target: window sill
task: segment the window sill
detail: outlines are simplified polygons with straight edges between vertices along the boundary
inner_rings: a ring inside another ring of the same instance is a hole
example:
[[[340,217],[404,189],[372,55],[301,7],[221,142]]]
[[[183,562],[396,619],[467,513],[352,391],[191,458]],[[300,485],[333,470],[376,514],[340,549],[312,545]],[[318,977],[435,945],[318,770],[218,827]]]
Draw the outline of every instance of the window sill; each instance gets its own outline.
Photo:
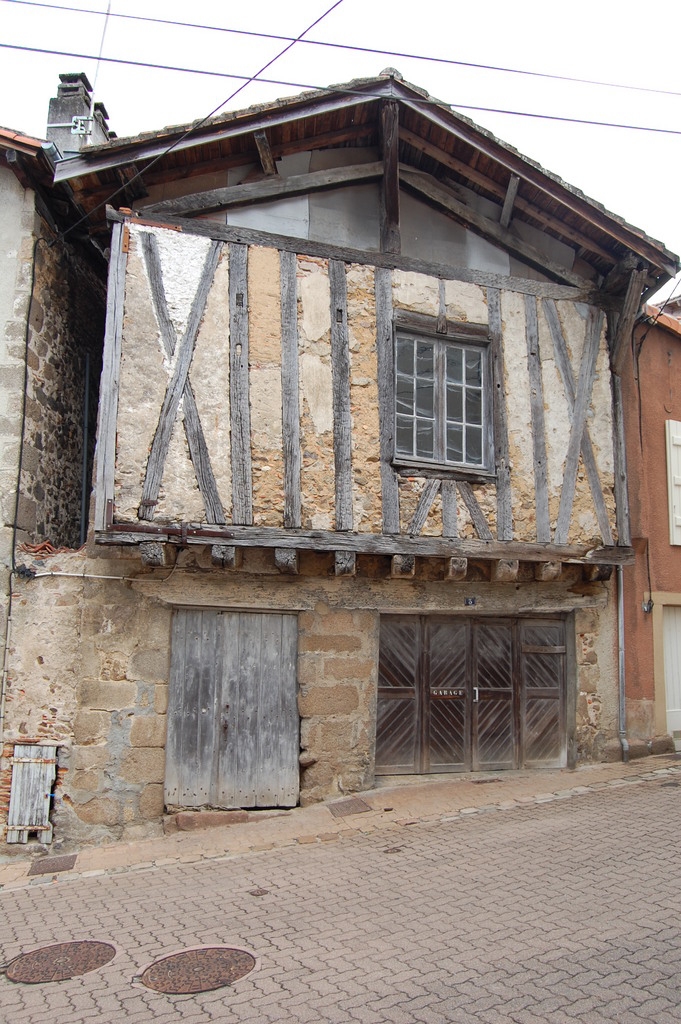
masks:
[[[483,469],[477,469],[424,462],[393,459],[392,463],[393,467],[399,476],[410,477],[417,476],[427,478],[435,478],[444,480],[465,481],[471,483],[496,483],[496,472]]]

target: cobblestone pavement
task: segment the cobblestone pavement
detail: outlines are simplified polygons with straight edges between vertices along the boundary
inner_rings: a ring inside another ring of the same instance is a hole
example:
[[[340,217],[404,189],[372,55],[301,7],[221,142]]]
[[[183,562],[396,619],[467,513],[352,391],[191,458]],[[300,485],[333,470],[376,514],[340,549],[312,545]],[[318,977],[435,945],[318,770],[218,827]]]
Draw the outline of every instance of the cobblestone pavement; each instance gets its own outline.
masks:
[[[117,956],[104,967],[60,983],[20,984],[0,976],[0,1020],[17,1024],[98,1022],[136,1024],[271,1021],[395,1024],[468,1022],[533,1024],[675,1022],[681,1021],[681,855],[681,766],[668,764],[654,772],[640,768],[592,785],[460,809],[437,818],[389,820],[382,829],[370,825],[371,814],[352,816],[338,832],[307,836],[267,851],[234,853],[209,848],[217,842],[208,831],[193,835],[183,854],[130,865],[14,879],[0,892],[1,948],[5,960],[52,942],[89,939],[113,943]],[[196,995],[164,995],[145,988],[136,979],[149,963],[176,950],[215,944],[249,949],[257,959],[256,970],[231,986]]]

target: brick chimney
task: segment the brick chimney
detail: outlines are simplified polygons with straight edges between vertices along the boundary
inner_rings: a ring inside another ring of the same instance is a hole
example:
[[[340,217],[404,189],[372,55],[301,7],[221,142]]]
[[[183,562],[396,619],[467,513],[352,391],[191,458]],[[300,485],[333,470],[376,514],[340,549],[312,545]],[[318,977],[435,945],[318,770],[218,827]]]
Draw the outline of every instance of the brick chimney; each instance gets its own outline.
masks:
[[[55,144],[64,158],[77,155],[83,148],[105,142],[114,135],[108,129],[108,115],[102,103],[95,103],[92,110],[92,87],[85,73],[61,74],[56,97],[51,98],[49,105],[46,138]]]

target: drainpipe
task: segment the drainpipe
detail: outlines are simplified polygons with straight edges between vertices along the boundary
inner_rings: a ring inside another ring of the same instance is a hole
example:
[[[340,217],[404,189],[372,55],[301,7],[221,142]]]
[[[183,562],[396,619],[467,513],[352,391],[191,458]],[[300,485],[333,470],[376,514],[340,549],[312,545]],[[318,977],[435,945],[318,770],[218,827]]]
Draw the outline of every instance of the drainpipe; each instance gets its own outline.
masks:
[[[624,605],[623,566],[617,565],[617,595],[618,617],[618,682],[619,704],[619,735],[622,751],[622,760],[626,763],[629,759],[629,745],[626,733],[626,708],[625,685],[625,653],[624,630]]]
[[[89,482],[88,475],[89,417],[90,369],[90,353],[86,351],[85,356],[85,375],[83,409],[83,444],[82,467],[81,502],[80,531],[80,546],[84,545],[87,535],[87,507]]]

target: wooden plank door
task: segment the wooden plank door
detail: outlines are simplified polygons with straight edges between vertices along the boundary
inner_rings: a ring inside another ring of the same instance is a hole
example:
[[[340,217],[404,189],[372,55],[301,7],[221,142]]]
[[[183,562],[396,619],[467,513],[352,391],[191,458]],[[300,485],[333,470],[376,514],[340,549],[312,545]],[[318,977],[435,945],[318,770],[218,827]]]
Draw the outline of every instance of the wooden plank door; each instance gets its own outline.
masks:
[[[383,774],[417,773],[421,771],[421,750],[420,733],[422,717],[418,685],[422,652],[420,619],[414,616],[396,617],[389,616],[381,618],[377,714],[376,770]]]
[[[667,731],[673,737],[676,749],[681,749],[681,607],[671,606],[664,606],[663,611],[663,629],[666,717]]]
[[[566,659],[565,626],[563,620],[533,620],[520,623],[520,653],[522,688],[521,701],[521,755],[524,766],[563,767],[567,760],[565,663]]]
[[[428,653],[427,684],[423,688],[427,703],[426,713],[427,731],[427,759],[422,770],[435,773],[465,770],[470,763],[471,751],[469,720],[471,707],[471,694],[467,684],[470,673],[470,647],[467,624],[463,621],[454,619],[443,620],[425,618],[424,625],[425,645]]]
[[[165,798],[167,806],[232,808],[246,807],[295,806],[299,797],[299,724],[296,693],[297,619],[292,615],[194,610],[177,610],[174,617],[169,695]]]
[[[473,704],[472,725],[472,770],[514,769],[518,762],[517,739],[517,689],[514,685],[514,623],[510,620],[498,621],[476,621],[471,623],[471,642],[473,658],[472,691]]]

